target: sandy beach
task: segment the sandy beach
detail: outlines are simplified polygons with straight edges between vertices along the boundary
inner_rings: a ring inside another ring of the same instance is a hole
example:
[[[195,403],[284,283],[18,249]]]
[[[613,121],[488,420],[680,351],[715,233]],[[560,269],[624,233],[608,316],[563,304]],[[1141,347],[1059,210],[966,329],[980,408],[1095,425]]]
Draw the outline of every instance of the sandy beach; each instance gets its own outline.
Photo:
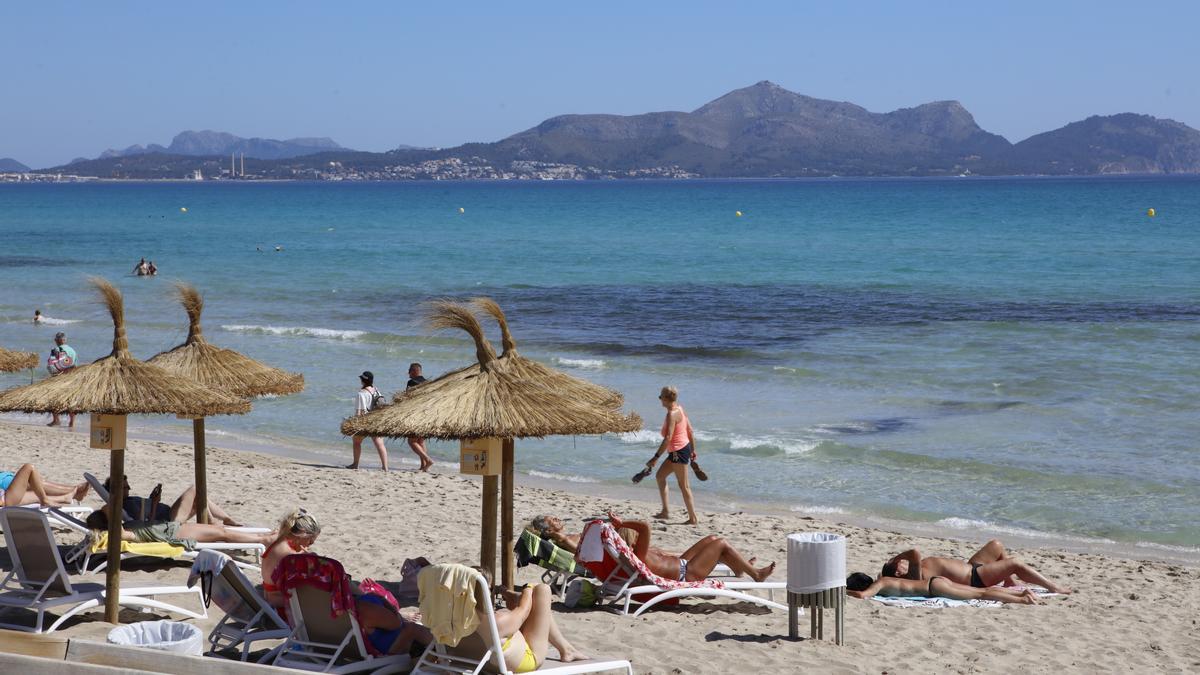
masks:
[[[634,619],[600,609],[557,611],[565,634],[590,655],[629,658],[638,673],[794,672],[812,667],[822,672],[1074,672],[1119,671],[1196,672],[1200,665],[1200,569],[1168,563],[1043,548],[1017,548],[1015,553],[1048,576],[1074,587],[1073,595],[1049,598],[1045,605],[988,608],[898,609],[863,600],[849,600],[844,647],[830,641],[788,640],[786,613],[724,602],[691,602]],[[299,504],[316,515],[325,529],[313,550],[339,559],[354,578],[397,582],[404,559],[423,555],[436,562],[475,562],[478,558],[480,485],[441,463],[439,473],[355,471],[249,452],[210,447],[208,457],[210,496],[248,524],[273,524],[287,508]],[[746,554],[780,562],[773,579],[786,579],[785,538],[790,532],[825,531],[848,537],[848,568],[876,573],[881,562],[900,550],[915,546],[928,555],[968,557],[982,541],[930,538],[856,526],[819,516],[708,512],[703,484],[697,489],[702,525],[654,524],[655,545],[680,551],[708,532],[724,536]],[[51,481],[76,482],[84,471],[106,475],[108,453],[89,449],[85,433],[0,422],[0,468],[11,470],[32,461]],[[570,528],[578,528],[583,518],[611,509],[627,518],[646,518],[658,505],[647,502],[576,493],[567,483],[556,489],[526,486],[518,477],[516,499],[518,523],[542,512],[562,515]],[[191,446],[148,440],[131,440],[125,465],[135,492],[146,494],[159,481],[171,499],[193,481]],[[95,613],[59,632],[66,637],[102,638],[109,626]],[[126,569],[128,577],[184,582],[185,565]],[[518,569],[518,584],[537,579],[533,567]],[[125,611],[123,621],[154,618]],[[201,624],[205,631],[220,617],[212,616]],[[74,535],[62,534],[60,544],[74,543]],[[0,554],[0,565],[9,570],[7,552]],[[91,493],[84,503],[100,505]]]

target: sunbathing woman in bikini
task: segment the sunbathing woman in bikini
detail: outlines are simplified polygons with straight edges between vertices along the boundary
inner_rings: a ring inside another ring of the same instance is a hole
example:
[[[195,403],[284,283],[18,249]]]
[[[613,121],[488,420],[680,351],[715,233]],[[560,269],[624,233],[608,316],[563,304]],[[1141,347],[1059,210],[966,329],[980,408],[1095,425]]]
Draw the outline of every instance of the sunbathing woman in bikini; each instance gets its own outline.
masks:
[[[551,644],[558,651],[562,662],[569,662],[591,658],[576,650],[563,635],[556,622],[551,608],[553,593],[546,584],[533,584],[518,592],[501,590],[507,608],[494,610],[497,632],[503,641],[501,646],[507,668],[515,673],[535,672],[544,662]],[[473,634],[459,643],[458,648],[475,658],[482,658],[487,651],[491,636],[486,614],[492,598],[485,598],[477,585],[473,584],[479,626]],[[493,581],[485,569],[475,567],[484,577],[490,587]]]
[[[73,486],[51,482],[44,479],[32,464],[25,463],[15,472],[0,471],[0,506],[20,506],[36,504],[47,507],[68,505],[83,498],[88,490],[88,484],[84,482]]]
[[[359,620],[373,646],[379,651],[386,654],[399,654],[408,653],[414,644],[427,645],[434,639],[427,628],[418,622],[405,619],[382,598],[376,595],[358,593],[356,584],[355,589],[356,612]],[[262,572],[264,596],[268,603],[278,609],[284,608],[285,600],[284,594],[272,581],[275,570],[282,559],[290,555],[307,553],[321,532],[321,527],[313,516],[303,509],[296,509],[282,519],[276,535],[262,558]]]
[[[725,539],[716,535],[709,535],[702,538],[681,554],[676,555],[650,545],[651,539],[650,525],[644,521],[623,521],[610,511],[609,516],[614,529],[628,528],[635,534],[632,544],[635,554],[655,573],[668,579],[699,581],[705,579],[719,562],[725,564],[738,576],[745,575],[758,582],[766,580],[774,572],[775,562],[760,568],[753,567],[756,558],[746,559]],[[551,516],[539,516],[532,521],[530,527],[541,536],[550,540],[565,549],[575,552],[578,548],[580,536],[564,533],[561,519]]]
[[[981,588],[1002,584],[1008,586],[1016,584],[1015,580],[1044,587],[1054,593],[1069,594],[1072,589],[1052,582],[1022,561],[1009,555],[1000,540],[991,540],[965,562],[957,559],[933,556],[924,556],[915,548],[900,553],[883,565],[881,576],[921,580],[941,576],[958,584]]]
[[[1042,604],[1040,598],[1030,589],[1019,592],[996,587],[977,588],[957,583],[943,576],[933,576],[927,580],[890,577],[881,577],[877,580],[872,580],[870,576],[864,573],[859,572],[850,575],[847,579],[848,594],[854,597],[865,599],[878,595],[904,597],[943,597],[958,600],[967,600],[978,599],[1020,604]]]

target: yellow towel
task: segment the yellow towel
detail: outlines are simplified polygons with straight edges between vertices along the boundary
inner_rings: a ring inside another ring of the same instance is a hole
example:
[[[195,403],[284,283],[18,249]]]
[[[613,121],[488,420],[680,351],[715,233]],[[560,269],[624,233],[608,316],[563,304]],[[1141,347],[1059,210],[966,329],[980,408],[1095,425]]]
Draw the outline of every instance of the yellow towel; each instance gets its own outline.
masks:
[[[168,558],[174,558],[182,555],[186,550],[182,547],[163,542],[152,542],[148,543],[121,541],[121,552],[128,552],[137,555],[141,555]],[[106,531],[93,536],[90,548],[90,552],[94,554],[107,551],[107,544],[108,536]]]
[[[422,621],[430,630],[438,642],[450,647],[457,646],[462,639],[475,631],[479,624],[474,591],[477,572],[469,567],[458,564],[439,564],[426,567],[419,572],[418,581]]]

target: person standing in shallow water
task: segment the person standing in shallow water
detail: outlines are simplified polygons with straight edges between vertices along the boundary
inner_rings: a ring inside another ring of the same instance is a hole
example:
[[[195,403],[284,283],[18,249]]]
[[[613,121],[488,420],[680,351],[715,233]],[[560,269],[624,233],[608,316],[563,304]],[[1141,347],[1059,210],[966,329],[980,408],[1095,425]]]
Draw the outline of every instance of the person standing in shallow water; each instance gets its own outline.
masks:
[[[364,415],[376,408],[375,403],[380,394],[373,384],[374,377],[372,371],[364,371],[359,377],[361,386],[356,396],[355,416]],[[354,435],[353,440],[353,462],[346,468],[353,469],[359,469],[364,435]],[[389,471],[388,464],[387,450],[382,438],[372,436],[371,439],[379,455],[383,472]]]
[[[414,453],[418,455],[421,464],[419,471],[427,471],[432,467],[434,463],[428,453],[425,443],[425,439],[420,437],[407,437],[408,444]],[[410,378],[407,382],[406,391],[425,382],[426,378],[423,377],[421,364],[413,362],[410,366],[408,372]]]
[[[67,344],[66,339],[66,334],[60,331],[56,333],[55,340],[56,348],[59,352],[59,357],[57,363],[56,372],[51,374],[52,377],[69,371],[73,369],[77,366],[77,355],[74,349]],[[52,414],[52,420],[47,426],[58,426],[60,423],[60,415],[57,411]],[[73,428],[75,423],[76,413],[72,411],[68,411],[68,427]]]
[[[663,509],[652,517],[658,519],[669,519],[668,492],[667,478],[672,474],[676,477],[689,517],[687,524],[696,525],[699,521],[695,510],[689,481],[688,466],[696,457],[693,430],[687,415],[678,401],[678,390],[672,386],[664,386],[659,395],[660,402],[667,411],[662,429],[663,440],[653,458],[647,462],[647,468],[652,469],[662,453],[668,453],[668,457],[659,468],[655,475]]]

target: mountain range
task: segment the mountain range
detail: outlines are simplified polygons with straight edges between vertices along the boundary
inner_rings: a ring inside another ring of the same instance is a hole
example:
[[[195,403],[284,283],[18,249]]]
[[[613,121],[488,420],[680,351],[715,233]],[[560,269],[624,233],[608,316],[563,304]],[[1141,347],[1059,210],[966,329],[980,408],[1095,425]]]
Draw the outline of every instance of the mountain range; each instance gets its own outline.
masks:
[[[246,153],[250,172],[269,177],[319,176],[334,163],[340,172],[371,178],[426,176],[408,169],[435,164],[467,163],[503,172],[517,166],[571,165],[580,169],[573,176],[623,176],[668,167],[690,175],[709,177],[897,176],[1054,174],[1058,175],[1200,173],[1200,132],[1179,122],[1130,113],[1092,117],[1015,143],[980,128],[969,111],[956,101],[938,101],[884,113],[873,113],[855,104],[812,98],[765,81],[730,92],[690,112],[667,111],[633,115],[577,114],[557,116],[502,140],[441,149],[402,147],[383,153],[349,151],[328,139],[244,139],[216,132],[183,132],[168,146],[135,147],[114,155],[51,170],[101,176],[176,177],[201,167],[209,174],[229,152]]]
[[[330,138],[296,138],[285,140],[258,138],[244,138],[225,132],[205,130],[201,131],[183,131],[175,136],[169,146],[155,144],[130,146],[122,150],[109,149],[100,154],[99,159],[105,159],[146,154],[169,154],[191,156],[208,156],[236,154],[259,159],[282,159],[328,151],[346,150]]]
[[[0,158],[0,172],[24,173],[30,171],[30,167],[14,159],[5,157],[7,158]]]

